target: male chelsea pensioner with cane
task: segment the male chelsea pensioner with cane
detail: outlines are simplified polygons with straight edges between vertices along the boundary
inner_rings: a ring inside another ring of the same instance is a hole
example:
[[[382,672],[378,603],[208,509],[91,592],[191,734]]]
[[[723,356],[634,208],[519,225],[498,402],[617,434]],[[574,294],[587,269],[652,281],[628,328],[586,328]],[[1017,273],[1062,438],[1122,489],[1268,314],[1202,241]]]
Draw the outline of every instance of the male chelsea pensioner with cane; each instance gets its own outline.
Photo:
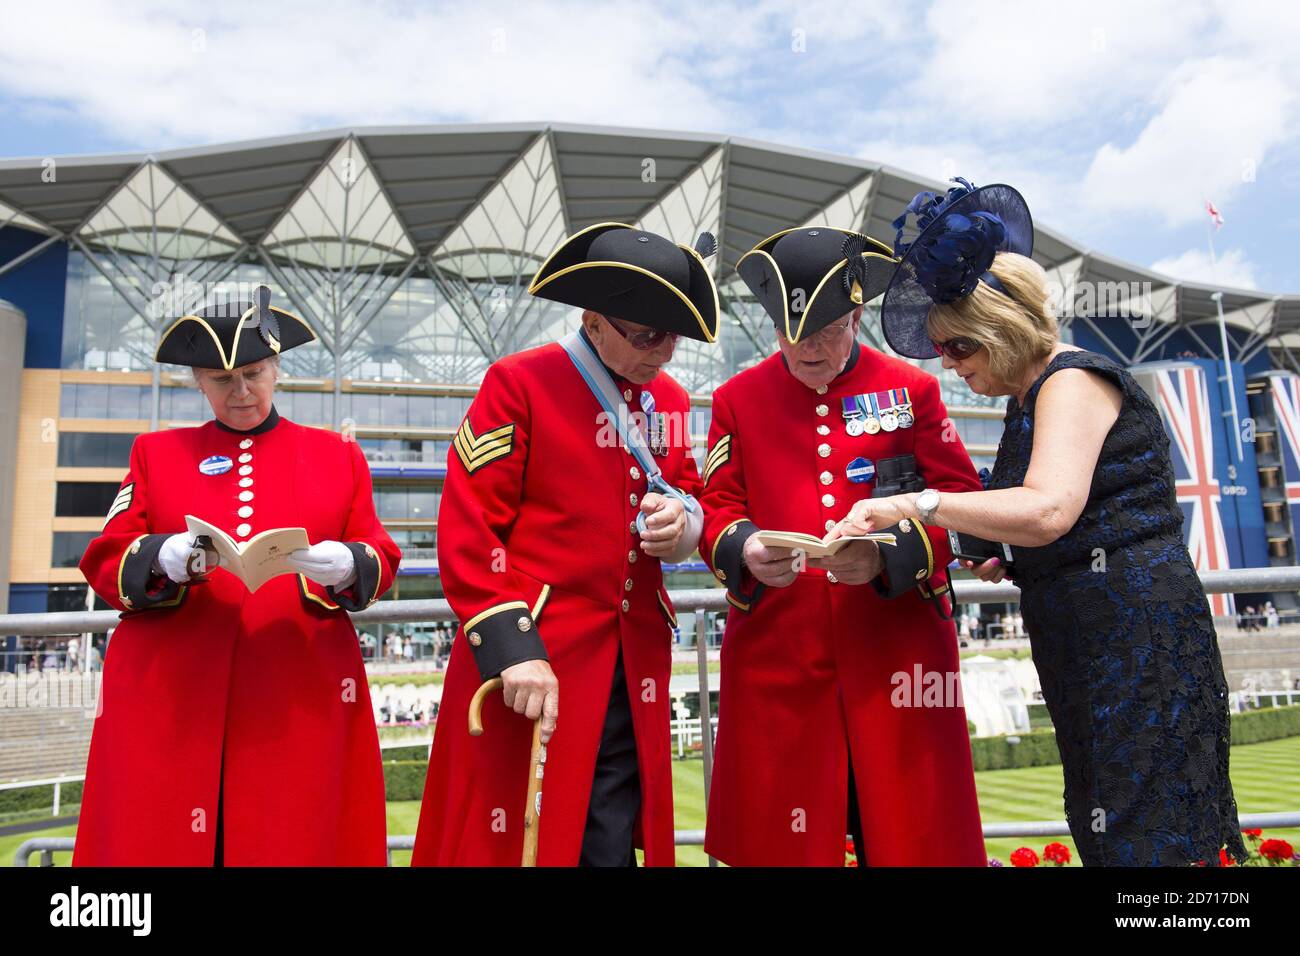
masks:
[[[884,291],[895,264],[887,248],[860,234],[825,227],[778,232],[741,258],[737,270],[777,326],[779,351],[716,390],[702,499],[707,517],[700,551],[725,586],[732,604],[723,641],[717,754],[708,809],[706,850],[731,865],[843,865],[846,823],[861,863],[876,865],[985,865],[965,713],[959,699],[922,700],[908,690],[917,679],[957,685],[958,657],[954,627],[940,610],[949,553],[943,530],[905,521],[892,528],[897,545],[856,542],[832,558],[806,560],[789,549],[763,546],[753,535],[761,529],[823,535],[847,514],[855,501],[896,484],[965,491],[980,488],[971,462],[947,419],[935,378],[913,366],[857,343],[862,304]]]
[[[519,865],[533,720],[539,719],[546,751],[537,856],[539,865],[634,866],[634,845],[643,846],[647,866],[674,864],[668,689],[673,611],[663,586],[660,560],[681,561],[694,551],[700,532],[699,480],[687,434],[688,394],[662,370],[680,334],[712,343],[719,323],[717,293],[702,256],[713,254],[713,237],[703,235],[695,250],[618,223],[584,229],[564,242],[536,273],[530,293],[583,309],[581,327],[556,342],[506,357],[491,366],[455,440],[439,516],[438,552],[446,596],[463,625],[454,642],[413,856],[414,865]],[[482,706],[483,736],[469,737],[464,718],[479,683],[500,675],[505,689]],[[612,426],[642,422],[640,457]]]

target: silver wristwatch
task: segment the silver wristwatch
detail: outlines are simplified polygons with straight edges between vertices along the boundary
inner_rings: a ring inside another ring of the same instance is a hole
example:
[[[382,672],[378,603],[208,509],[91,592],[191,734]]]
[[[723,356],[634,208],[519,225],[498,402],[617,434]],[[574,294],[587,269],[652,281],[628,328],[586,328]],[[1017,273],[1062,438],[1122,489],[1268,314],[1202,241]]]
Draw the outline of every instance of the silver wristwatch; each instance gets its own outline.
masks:
[[[940,493],[934,489],[925,489],[917,495],[915,502],[920,520],[926,524],[932,523],[935,513],[940,505]]]

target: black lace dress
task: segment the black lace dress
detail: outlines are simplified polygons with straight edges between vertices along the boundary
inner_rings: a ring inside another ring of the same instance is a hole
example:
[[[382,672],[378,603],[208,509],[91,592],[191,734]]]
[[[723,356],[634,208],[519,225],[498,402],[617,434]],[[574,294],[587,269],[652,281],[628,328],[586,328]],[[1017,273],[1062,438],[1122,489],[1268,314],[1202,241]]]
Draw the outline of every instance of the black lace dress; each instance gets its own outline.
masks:
[[[1246,857],[1230,780],[1228,691],[1209,607],[1184,542],[1167,437],[1158,410],[1130,375],[1109,359],[1091,352],[1069,351],[1056,356],[1026,395],[1023,407],[1012,397],[989,489],[1021,486],[1031,460],[1036,397],[1045,379],[1062,368],[1084,368],[1104,375],[1124,393],[1120,415],[1104,441],[1083,514],[1065,535],[1043,548],[1014,548],[1015,583],[1022,589],[1022,613],[1064,767],[1064,810],[1084,865],[1130,866],[1217,865],[1221,846],[1240,861]]]

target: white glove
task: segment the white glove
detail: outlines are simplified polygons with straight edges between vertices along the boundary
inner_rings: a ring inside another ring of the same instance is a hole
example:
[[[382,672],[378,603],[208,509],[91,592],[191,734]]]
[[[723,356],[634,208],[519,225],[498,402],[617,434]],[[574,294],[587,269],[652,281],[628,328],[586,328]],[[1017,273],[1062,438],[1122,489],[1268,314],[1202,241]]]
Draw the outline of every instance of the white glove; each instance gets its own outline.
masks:
[[[318,584],[344,589],[356,581],[355,560],[350,549],[340,542],[326,540],[313,545],[306,549],[297,549],[288,555],[288,562],[293,568]]]
[[[175,583],[186,583],[191,579],[186,566],[195,548],[194,538],[188,533],[170,535],[164,542],[157,555],[157,563],[162,572]]]

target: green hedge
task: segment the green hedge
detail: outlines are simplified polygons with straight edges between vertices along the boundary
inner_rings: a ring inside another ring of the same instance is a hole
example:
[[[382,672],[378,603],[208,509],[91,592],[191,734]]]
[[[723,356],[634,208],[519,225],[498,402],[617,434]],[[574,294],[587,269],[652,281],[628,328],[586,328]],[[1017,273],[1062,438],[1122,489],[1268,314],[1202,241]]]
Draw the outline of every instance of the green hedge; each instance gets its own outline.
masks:
[[[373,693],[378,686],[389,684],[398,686],[413,685],[419,686],[431,684],[444,684],[445,670],[436,672],[421,672],[378,674],[372,674],[368,675],[367,681]]]
[[[1027,707],[1031,730],[1044,729],[1051,729],[1052,725],[1051,718],[1047,711],[1046,705],[1039,703],[1031,703]]]
[[[0,814],[14,813],[32,810],[49,810],[53,804],[53,784],[35,787],[0,791]],[[61,784],[60,801],[60,813],[64,814],[66,808],[81,804],[83,782]]]
[[[1014,737],[971,738],[974,769],[979,771],[1060,764],[1053,731],[1035,730]],[[387,800],[421,800],[428,766],[426,746],[393,748],[384,752],[383,768]],[[1254,743],[1300,735],[1300,704],[1232,715],[1231,737],[1233,745]],[[53,800],[53,786],[42,786],[18,790],[0,791],[0,814],[50,808]],[[82,783],[68,783],[61,787],[61,805],[70,808],[81,803]]]
[[[427,762],[429,751],[428,745],[420,744],[420,745],[386,748],[381,751],[384,763],[407,761],[417,761]]]
[[[414,760],[385,761],[383,765],[386,801],[418,801],[422,799],[428,763],[426,759]]]
[[[1060,757],[1056,745],[1054,731],[1032,731],[1014,736],[1004,736],[975,738],[971,739],[974,770],[979,771],[1060,764]]]
[[[1285,706],[1269,708],[1232,715],[1231,740],[1234,745],[1255,743],[1300,735],[1300,705]]]
[[[1014,737],[971,738],[974,767],[977,771],[1060,764],[1060,757],[1055,742],[1054,730],[1032,730]],[[1233,745],[1250,744],[1300,735],[1300,705],[1294,705],[1231,714],[1231,741]]]

